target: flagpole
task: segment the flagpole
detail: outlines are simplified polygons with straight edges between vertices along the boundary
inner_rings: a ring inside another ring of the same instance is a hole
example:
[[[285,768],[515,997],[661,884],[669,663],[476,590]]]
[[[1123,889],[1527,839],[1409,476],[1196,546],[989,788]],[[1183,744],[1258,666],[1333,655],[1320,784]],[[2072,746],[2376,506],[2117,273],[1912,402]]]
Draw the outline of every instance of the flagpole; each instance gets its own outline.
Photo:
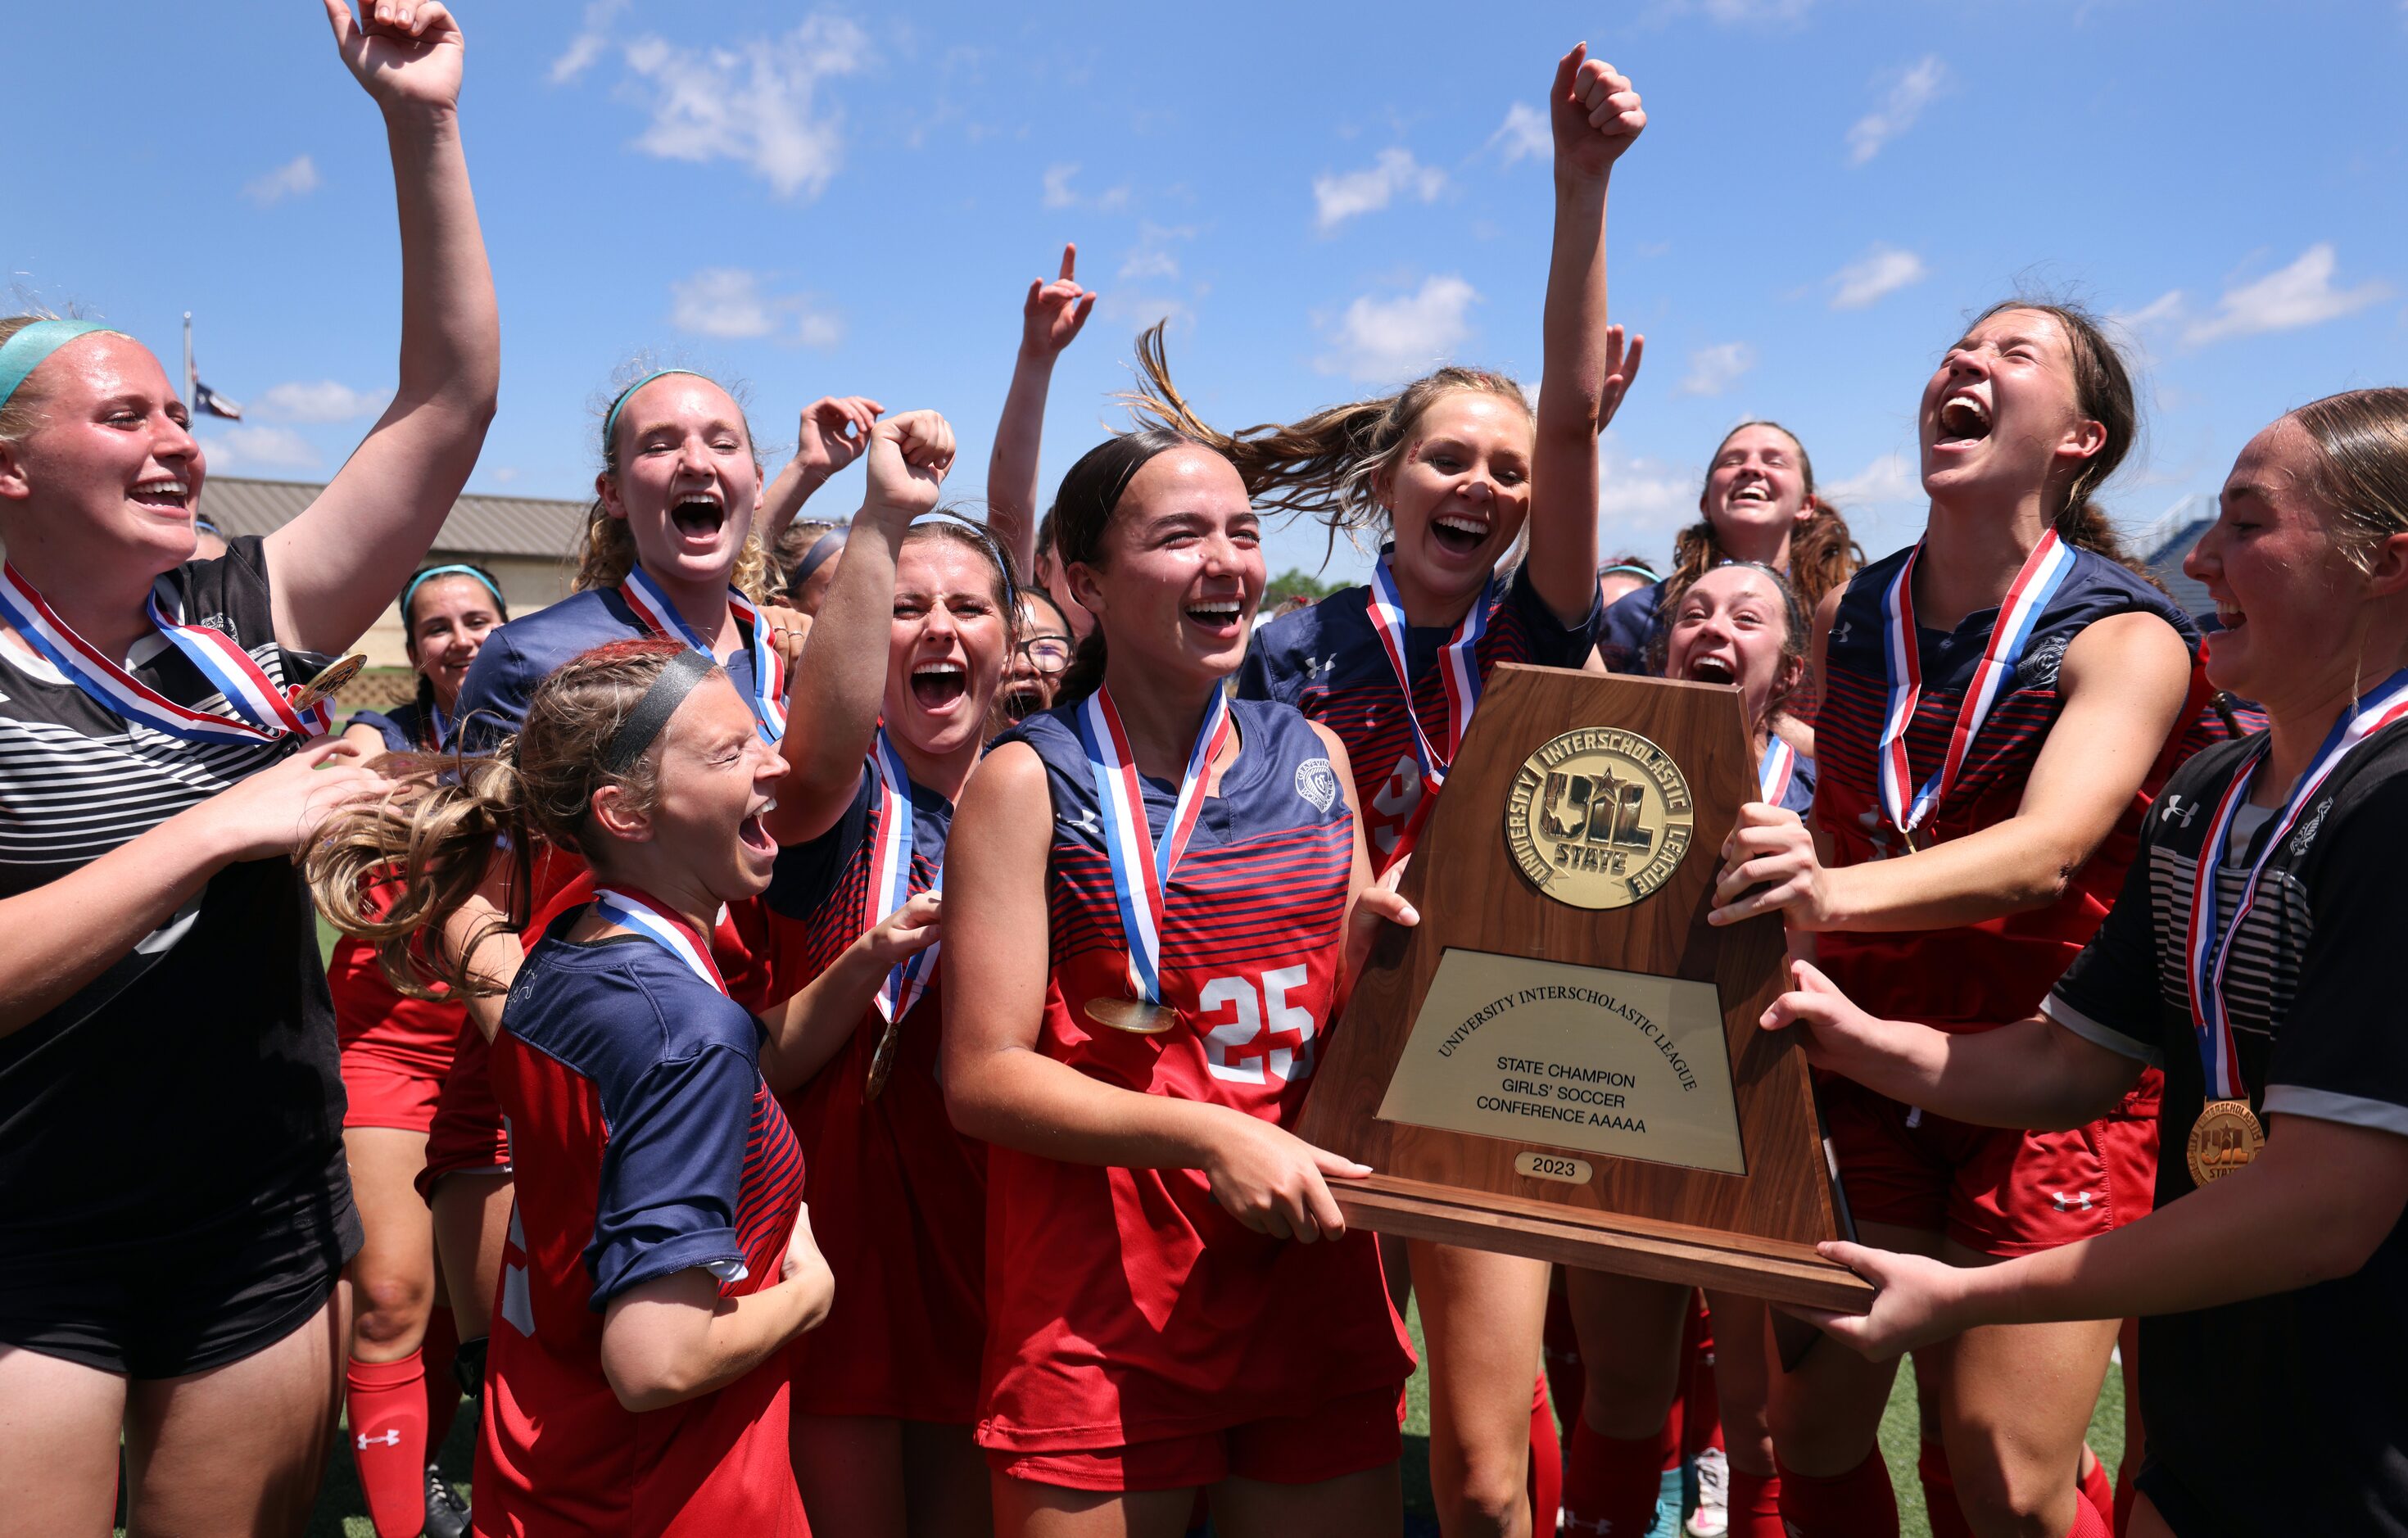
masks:
[[[192,330],[192,312],[183,312],[183,350],[185,398],[189,413],[197,410]]]

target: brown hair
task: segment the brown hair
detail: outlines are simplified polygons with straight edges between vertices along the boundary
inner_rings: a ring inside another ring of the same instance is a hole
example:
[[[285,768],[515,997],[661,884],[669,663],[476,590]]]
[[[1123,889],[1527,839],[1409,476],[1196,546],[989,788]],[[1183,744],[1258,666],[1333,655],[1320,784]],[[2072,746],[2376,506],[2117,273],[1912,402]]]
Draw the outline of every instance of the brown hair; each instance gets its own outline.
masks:
[[[638,563],[635,541],[624,519],[613,516],[598,495],[590,505],[577,554],[573,592],[620,585]],[[755,603],[767,601],[770,566],[756,529],[748,529],[730,582]],[[605,427],[616,425],[610,410],[659,371],[646,364],[629,364],[617,372],[631,381],[614,391],[601,413]],[[613,433],[600,438],[603,474],[615,478],[620,470],[618,446]],[[738,389],[705,375],[696,375],[723,389],[737,406],[749,451],[753,439]],[[762,467],[755,451],[752,455],[758,481]]]
[[[2126,360],[2099,320],[2087,309],[2069,301],[2015,297],[1992,304],[1973,319],[1967,331],[2005,311],[2027,310],[2048,315],[2058,323],[2066,336],[2073,374],[2076,410],[2086,418],[2101,424],[2105,441],[2069,482],[2062,503],[2051,511],[2051,524],[2061,539],[2148,577],[2145,568],[2128,552],[2094,495],[2126,459],[2138,436],[2139,415],[2133,382]]]
[[[1813,515],[1793,528],[1789,537],[1789,571],[1782,586],[1811,615],[1828,592],[1844,585],[1865,559],[1838,507],[1817,495],[1810,455],[1798,435],[1776,422],[1754,418],[1733,426],[1718,443],[1708,470],[1735,434],[1755,426],[1779,431],[1796,449]],[[1700,575],[1727,561],[1710,520],[1703,517],[1676,536],[1672,571],[1664,580],[1656,611],[1667,619],[1684,593]],[[1701,486],[1700,508],[1702,513],[1706,493]]]
[[[660,739],[619,775],[604,769],[605,751],[663,668],[687,651],[681,642],[648,638],[614,641],[587,651],[552,672],[535,689],[519,733],[488,756],[390,754],[377,763],[400,787],[379,802],[348,810],[330,821],[307,856],[304,869],[321,912],[338,931],[375,942],[380,967],[393,986],[414,998],[439,998],[435,982],[456,989],[474,986],[457,967],[441,967],[428,957],[419,937],[435,932],[480,888],[496,847],[506,844],[520,858],[522,877],[535,840],[580,853],[595,793],[606,785],[619,785],[635,807],[648,810],[659,793]],[[527,915],[518,912],[472,938],[461,954],[470,956],[492,931],[523,926]]]
[[[1152,423],[1219,453],[1239,470],[1250,499],[1265,510],[1308,513],[1326,525],[1332,548],[1339,534],[1379,529],[1388,515],[1376,502],[1374,482],[1398,467],[1422,417],[1438,398],[1458,390],[1490,395],[1509,400],[1528,418],[1532,410],[1518,381],[1493,370],[1449,365],[1419,379],[1395,394],[1323,409],[1291,424],[1262,424],[1225,435],[1201,422],[1170,380],[1164,343],[1165,322],[1140,335],[1138,345],[1141,387],[1120,395],[1140,424]]]
[[[2408,388],[2386,387],[2344,392],[2319,398],[2288,413],[2315,445],[2318,463],[2314,491],[2334,510],[2336,543],[2361,571],[2368,567],[2372,547],[2387,537],[2408,531]]]
[[[1053,521],[1054,553],[1064,568],[1076,564],[1101,565],[1103,539],[1127,489],[1143,466],[1161,453],[1185,446],[1214,447],[1170,426],[1143,426],[1111,437],[1089,450],[1063,475],[1048,517]],[[1106,661],[1105,627],[1098,622],[1078,644],[1070,667],[1065,671],[1055,697],[1056,707],[1082,699],[1103,683]]]

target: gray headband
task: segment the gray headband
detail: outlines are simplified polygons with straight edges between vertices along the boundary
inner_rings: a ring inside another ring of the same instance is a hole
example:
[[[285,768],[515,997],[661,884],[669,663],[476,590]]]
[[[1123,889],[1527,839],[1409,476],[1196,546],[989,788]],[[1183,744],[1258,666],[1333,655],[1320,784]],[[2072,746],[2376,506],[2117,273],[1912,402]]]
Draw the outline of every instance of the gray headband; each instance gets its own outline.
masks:
[[[709,654],[689,649],[668,662],[655,678],[612,738],[603,756],[603,769],[612,776],[622,775],[647,751],[686,697],[700,682],[717,669],[717,663]]]

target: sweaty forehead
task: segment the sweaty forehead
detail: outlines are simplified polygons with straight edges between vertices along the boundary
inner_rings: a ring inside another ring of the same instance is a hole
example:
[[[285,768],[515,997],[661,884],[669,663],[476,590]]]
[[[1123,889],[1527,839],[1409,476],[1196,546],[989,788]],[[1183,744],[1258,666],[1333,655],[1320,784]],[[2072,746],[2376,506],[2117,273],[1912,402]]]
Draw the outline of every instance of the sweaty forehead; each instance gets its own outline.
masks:
[[[1242,478],[1225,457],[1202,446],[1183,445],[1154,455],[1137,470],[1122,497],[1121,510],[1142,517],[1207,510],[1223,513],[1244,512],[1249,507]]]
[[[932,535],[907,541],[896,557],[896,587],[916,592],[965,592],[990,593],[996,584],[996,567],[977,552],[951,538]]]
[[[1767,573],[1745,566],[1727,566],[1710,569],[1694,582],[1690,590],[1694,594],[1727,603],[1748,598],[1760,598],[1777,605],[1780,595]]]
[[[2064,329],[2054,316],[2040,310],[2013,309],[2002,310],[1971,327],[1957,345],[1961,347],[1985,345],[2003,347],[2018,341],[2033,344],[2062,354],[2069,350]]]
[[[32,388],[50,399],[102,398],[132,394],[161,397],[172,393],[164,367],[147,347],[132,338],[113,332],[93,332],[69,340],[42,361],[27,379]]]
[[[669,374],[640,386],[621,408],[622,422],[638,435],[666,427],[685,427],[721,424],[744,426],[743,412],[728,393],[711,381],[689,374]]]
[[[1530,416],[1514,402],[1485,391],[1453,389],[1437,397],[1425,410],[1416,429],[1416,437],[1424,440],[1442,437],[1482,440],[1517,449],[1526,448],[1534,431]]]
[[[1750,452],[1776,453],[1791,456],[1799,450],[1796,441],[1783,429],[1762,424],[1752,424],[1734,430],[1725,441],[1721,452],[1726,455]]]

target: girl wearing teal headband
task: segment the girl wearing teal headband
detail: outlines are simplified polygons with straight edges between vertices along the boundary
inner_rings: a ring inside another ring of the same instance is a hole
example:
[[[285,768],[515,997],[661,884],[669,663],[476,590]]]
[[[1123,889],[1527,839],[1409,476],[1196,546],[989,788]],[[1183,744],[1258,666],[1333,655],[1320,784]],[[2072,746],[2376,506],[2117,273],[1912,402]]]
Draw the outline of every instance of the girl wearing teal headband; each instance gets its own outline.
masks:
[[[394,402],[326,490],[285,527],[209,562],[192,560],[207,459],[166,369],[135,338],[91,323],[26,316],[0,320],[0,540],[7,548],[14,631],[0,640],[0,1253],[9,1257],[0,1339],[0,1467],[40,1473],[10,1483],[11,1521],[46,1531],[106,1531],[117,1495],[120,1446],[131,1446],[128,1525],[137,1531],[300,1532],[333,1446],[344,1352],[424,1405],[414,1338],[351,1338],[343,1266],[362,1243],[338,1130],[344,1103],[308,907],[291,859],[332,809],[384,787],[342,744],[209,727],[300,686],[366,631],[421,559],[475,462],[496,399],[499,350],[494,301],[457,125],[463,40],[443,4],[367,0],[367,17],[325,0],[337,52],[383,114],[400,211],[404,331]],[[363,1448],[363,1474],[381,1531],[414,1534],[429,1521],[423,1435]],[[156,646],[162,623],[214,628],[241,651]],[[354,1422],[394,1423],[391,1396],[351,1402]],[[244,702],[231,704],[192,656],[213,655]],[[187,718],[208,728],[187,739],[165,727]]]

